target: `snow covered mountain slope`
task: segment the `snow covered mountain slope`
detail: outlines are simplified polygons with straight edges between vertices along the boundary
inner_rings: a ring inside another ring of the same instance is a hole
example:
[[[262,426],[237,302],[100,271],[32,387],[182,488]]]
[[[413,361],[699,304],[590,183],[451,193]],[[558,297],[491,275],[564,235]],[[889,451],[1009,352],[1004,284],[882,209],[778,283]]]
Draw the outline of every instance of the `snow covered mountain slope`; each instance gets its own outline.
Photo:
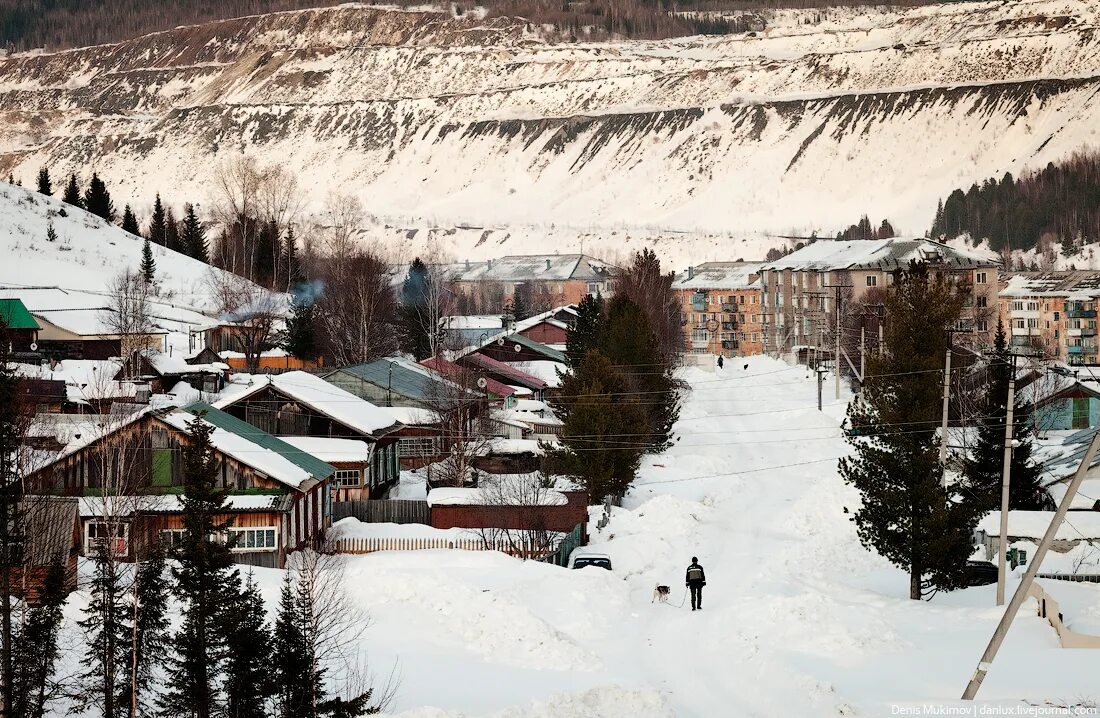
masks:
[[[26,302],[32,309],[43,308],[62,310],[109,306],[111,280],[124,268],[138,272],[141,260],[142,240],[85,211],[20,187],[0,182],[0,295],[18,297],[32,292],[34,299]],[[156,245],[151,245],[156,266],[154,293],[150,298],[150,313],[155,323],[170,332],[169,341],[176,351],[187,351],[187,332],[209,322],[219,312],[214,292],[215,279],[226,274],[206,264]],[[48,241],[47,234],[51,224],[57,235],[56,241]],[[45,292],[47,287],[55,287],[62,292]]]
[[[887,217],[905,233],[921,233],[930,225],[937,198],[956,186],[1046,163],[1099,140],[1095,103],[1100,86],[1100,6],[1074,0],[1014,0],[953,4],[912,9],[835,9],[826,14],[785,11],[768,16],[769,30],[749,35],[615,43],[547,43],[523,20],[490,20],[353,5],[245,18],[159,33],[122,43],[56,53],[17,55],[0,61],[0,172],[13,171],[28,181],[43,163],[59,173],[95,167],[123,198],[147,205],[153,192],[199,200],[210,198],[216,165],[241,151],[298,172],[316,208],[333,189],[357,193],[377,221],[372,236],[389,241],[435,227],[459,259],[531,251],[621,248],[616,228],[676,259],[720,258],[727,239],[838,230],[866,212]],[[749,243],[762,249],[782,242],[766,236]]]

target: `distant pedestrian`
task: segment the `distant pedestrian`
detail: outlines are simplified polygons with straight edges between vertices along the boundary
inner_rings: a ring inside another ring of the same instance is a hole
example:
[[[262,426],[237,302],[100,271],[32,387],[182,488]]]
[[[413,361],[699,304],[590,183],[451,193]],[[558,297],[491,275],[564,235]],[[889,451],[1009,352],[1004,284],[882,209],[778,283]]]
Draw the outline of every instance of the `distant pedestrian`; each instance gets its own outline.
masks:
[[[722,355],[719,355],[718,359],[717,360],[717,365],[719,369],[723,368],[724,364],[724,360]]]
[[[697,557],[692,557],[692,561],[687,569],[686,576],[686,585],[690,591],[691,597],[691,603],[693,611],[702,609],[702,589],[706,584],[705,574],[703,568],[698,562]]]

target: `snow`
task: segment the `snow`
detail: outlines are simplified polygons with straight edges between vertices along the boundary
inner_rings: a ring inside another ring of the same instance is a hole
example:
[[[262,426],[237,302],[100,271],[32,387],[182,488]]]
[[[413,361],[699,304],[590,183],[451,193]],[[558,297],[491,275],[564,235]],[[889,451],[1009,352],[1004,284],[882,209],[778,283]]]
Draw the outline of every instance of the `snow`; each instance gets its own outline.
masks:
[[[386,411],[393,415],[394,419],[403,424],[410,426],[422,426],[438,424],[440,421],[438,414],[433,411],[419,407],[398,407],[385,407]]]
[[[493,503],[492,497],[487,495],[479,488],[465,488],[443,487],[430,490],[427,499],[429,506],[470,505],[485,505]],[[560,491],[546,490],[538,494],[537,503],[525,504],[526,505],[553,506],[568,504],[568,499]]]
[[[560,386],[560,382],[559,371],[565,371],[564,365],[550,360],[528,360],[530,361],[512,362],[507,363],[512,367],[530,375],[534,376],[546,383],[549,388],[556,388]]]
[[[1100,539],[1100,512],[1084,511],[1076,511],[1067,515],[1065,521],[1059,526],[1055,536],[1056,540],[1079,540]],[[1008,535],[1020,537],[1041,538],[1047,529],[1054,515],[1054,511],[1032,511],[1014,510],[1009,512]],[[979,522],[977,529],[991,535],[999,535],[1000,511],[993,511]]]
[[[353,518],[347,518],[333,523],[330,534],[333,539],[352,538],[387,538],[465,540],[478,537],[479,531],[460,528],[438,529],[423,524],[365,523]]]
[[[955,264],[981,266],[990,266],[999,262],[974,252],[959,249],[925,239],[893,239],[845,241],[835,240],[819,240],[772,262],[764,263],[761,268],[767,270],[783,270],[818,271],[855,268],[904,268],[912,261],[927,260],[932,257],[943,256],[946,261]]]
[[[676,275],[673,285],[673,289],[746,289],[758,285],[759,280],[758,276],[763,263],[755,262],[712,262],[694,266],[690,272],[685,271]]]
[[[368,462],[371,457],[372,449],[370,444],[361,440],[319,437],[282,436],[278,438],[286,443],[327,463],[342,462]]]
[[[129,516],[136,511],[145,512],[160,512],[169,513],[182,511],[183,506],[180,495],[142,495],[140,496],[111,496],[105,497],[87,496],[79,498],[79,515],[83,518],[89,518],[105,516]],[[237,495],[231,494],[226,496],[226,503],[229,508],[236,511],[260,511],[269,510],[281,502],[282,496],[270,494],[253,494]]]
[[[312,374],[301,371],[293,371],[275,375],[249,376],[243,384],[236,380],[227,386],[214,406],[221,409],[261,391],[270,385],[282,393],[347,426],[368,435],[372,435],[385,429],[396,428],[396,420],[387,408],[378,407]]]

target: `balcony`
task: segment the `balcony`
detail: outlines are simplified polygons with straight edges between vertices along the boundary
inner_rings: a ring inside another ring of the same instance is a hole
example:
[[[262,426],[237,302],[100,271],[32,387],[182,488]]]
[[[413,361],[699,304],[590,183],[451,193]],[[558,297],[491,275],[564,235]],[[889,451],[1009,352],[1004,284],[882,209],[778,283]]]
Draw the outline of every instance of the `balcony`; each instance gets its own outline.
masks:
[[[738,341],[734,340],[724,340],[720,343],[723,349],[729,349],[733,350],[738,348]]]
[[[721,306],[721,311],[727,313],[735,313],[737,310],[737,305],[730,303],[722,303]]]
[[[1076,318],[1086,318],[1093,319],[1097,317],[1097,313],[1096,310],[1066,309],[1066,317],[1071,319]]]
[[[1097,350],[1097,344],[1086,344],[1077,346],[1071,345],[1067,347],[1067,352],[1072,355],[1079,354],[1095,354]]]
[[[1081,337],[1096,336],[1097,332],[1096,328],[1070,328],[1066,330],[1067,336]]]
[[[726,331],[730,331],[735,330],[737,326],[737,322],[721,322],[721,329]]]

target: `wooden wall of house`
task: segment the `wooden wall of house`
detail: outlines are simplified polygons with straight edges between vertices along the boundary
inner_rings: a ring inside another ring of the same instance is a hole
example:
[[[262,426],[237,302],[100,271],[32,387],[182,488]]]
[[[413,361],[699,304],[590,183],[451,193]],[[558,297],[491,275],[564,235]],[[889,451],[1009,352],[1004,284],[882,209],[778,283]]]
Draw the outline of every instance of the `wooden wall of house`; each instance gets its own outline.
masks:
[[[275,436],[306,436],[362,439],[369,441],[373,439],[328,418],[289,398],[282,395],[269,386],[256,394],[222,409],[233,416]]]
[[[541,322],[520,332],[520,334],[537,342],[548,345],[557,344],[565,344],[567,339],[567,329],[544,322]]]

